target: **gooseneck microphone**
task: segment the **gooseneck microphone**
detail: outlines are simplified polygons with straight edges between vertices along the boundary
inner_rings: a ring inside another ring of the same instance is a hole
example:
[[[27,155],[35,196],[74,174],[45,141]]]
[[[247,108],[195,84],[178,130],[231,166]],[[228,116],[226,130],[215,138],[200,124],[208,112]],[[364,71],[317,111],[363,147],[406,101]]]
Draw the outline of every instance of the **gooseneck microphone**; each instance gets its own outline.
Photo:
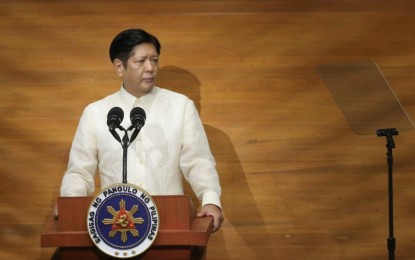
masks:
[[[108,113],[107,118],[107,124],[111,133],[117,141],[121,142],[121,140],[118,134],[115,130],[116,128],[120,128],[120,125],[124,117],[124,113],[122,109],[118,107],[112,107]]]
[[[108,113],[107,118],[107,123],[110,132],[118,142],[122,145],[123,151],[123,183],[127,183],[127,153],[129,145],[132,143],[139,133],[141,129],[144,125],[146,118],[146,113],[142,108],[138,107],[133,108],[130,113],[130,118],[132,125],[128,129],[124,129],[121,125],[124,117],[124,113],[122,109],[118,107],[112,107]],[[122,131],[124,131],[124,136],[122,140],[116,131],[117,128]],[[130,138],[128,136],[128,131],[133,130],[134,130]]]
[[[119,127],[124,117],[124,113],[122,109],[119,107],[112,107],[108,113],[107,118],[107,125],[109,126],[110,130],[114,130],[114,129]]]
[[[142,127],[144,126],[146,118],[146,114],[144,110],[143,109],[139,107],[136,107],[132,109],[130,113],[130,119],[132,124],[131,128],[135,130],[134,131],[131,136],[130,141],[130,143],[133,142],[139,133]]]

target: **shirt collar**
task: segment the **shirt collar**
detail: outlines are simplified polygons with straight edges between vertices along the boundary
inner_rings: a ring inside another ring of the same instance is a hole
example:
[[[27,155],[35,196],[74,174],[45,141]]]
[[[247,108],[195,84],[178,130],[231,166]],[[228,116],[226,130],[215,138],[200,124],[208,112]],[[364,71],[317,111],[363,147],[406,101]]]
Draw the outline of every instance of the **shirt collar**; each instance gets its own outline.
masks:
[[[132,108],[134,107],[137,100],[139,100],[139,106],[145,108],[143,109],[149,108],[150,105],[154,99],[159,89],[157,86],[154,86],[152,90],[148,93],[142,97],[138,98],[134,96],[125,90],[123,86],[121,86],[120,95],[121,100],[123,104],[124,104],[128,107]]]

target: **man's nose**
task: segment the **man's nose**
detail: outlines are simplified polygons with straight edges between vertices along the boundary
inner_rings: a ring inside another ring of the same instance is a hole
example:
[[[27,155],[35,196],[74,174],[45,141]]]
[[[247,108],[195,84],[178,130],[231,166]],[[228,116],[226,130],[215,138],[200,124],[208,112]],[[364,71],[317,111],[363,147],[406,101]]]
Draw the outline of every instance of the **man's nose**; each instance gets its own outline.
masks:
[[[153,71],[154,67],[154,66],[151,61],[150,59],[146,59],[145,63],[145,67],[146,71]]]

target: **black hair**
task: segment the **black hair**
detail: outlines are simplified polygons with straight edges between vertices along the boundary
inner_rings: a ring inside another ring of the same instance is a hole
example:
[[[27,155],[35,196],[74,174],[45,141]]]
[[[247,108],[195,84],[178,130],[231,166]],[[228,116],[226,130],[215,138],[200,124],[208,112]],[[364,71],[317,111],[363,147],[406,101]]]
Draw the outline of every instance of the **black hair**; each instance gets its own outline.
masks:
[[[110,46],[109,52],[111,61],[112,63],[116,59],[120,59],[126,67],[127,61],[132,51],[135,46],[144,43],[148,43],[153,44],[159,56],[161,47],[160,43],[156,37],[152,35],[141,29],[129,29],[121,32],[114,38]]]

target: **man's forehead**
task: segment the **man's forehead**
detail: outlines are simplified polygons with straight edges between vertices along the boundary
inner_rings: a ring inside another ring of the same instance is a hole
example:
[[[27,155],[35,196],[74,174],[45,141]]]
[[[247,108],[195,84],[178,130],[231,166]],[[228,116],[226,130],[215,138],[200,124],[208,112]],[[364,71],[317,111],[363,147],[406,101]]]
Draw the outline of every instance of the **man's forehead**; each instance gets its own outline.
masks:
[[[131,50],[130,56],[138,55],[143,56],[151,55],[152,56],[158,56],[158,54],[154,45],[150,43],[142,43],[137,45]]]

